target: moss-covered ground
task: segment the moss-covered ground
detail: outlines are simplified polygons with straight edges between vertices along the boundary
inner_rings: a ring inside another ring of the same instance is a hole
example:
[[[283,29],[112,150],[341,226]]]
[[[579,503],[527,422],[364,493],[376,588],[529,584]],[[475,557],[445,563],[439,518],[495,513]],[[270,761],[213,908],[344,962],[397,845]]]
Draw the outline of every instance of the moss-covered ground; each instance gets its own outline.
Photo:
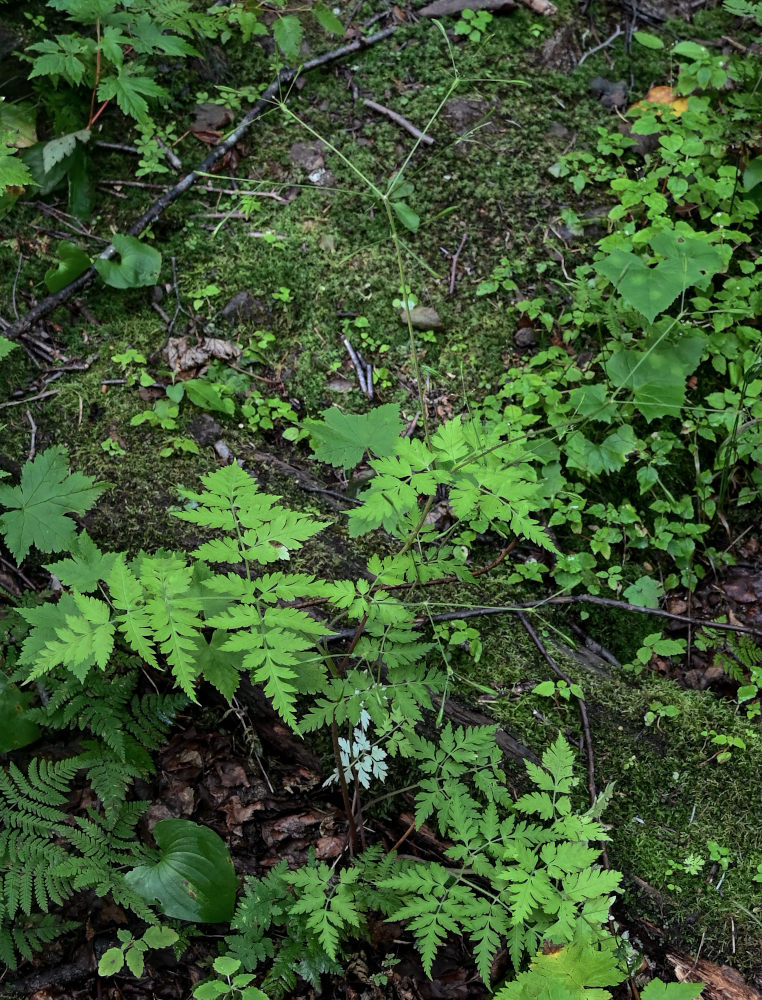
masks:
[[[523,8],[495,18],[483,43],[447,37],[429,19],[403,25],[389,41],[306,78],[303,88],[283,95],[292,115],[276,107],[251,130],[236,173],[215,175],[213,184],[280,195],[245,199],[194,188],[155,223],[150,236],[163,256],[161,308],[171,316],[177,299],[189,313],[195,296],[196,325],[183,314],[177,327],[233,339],[259,352],[250,383],[266,397],[289,403],[301,420],[337,403],[354,411],[367,407],[342,342],[345,321],[354,344],[375,364],[377,400],[398,402],[409,421],[420,409],[407,329],[398,318],[399,270],[385,213],[358,174],[382,187],[408,157],[414,141],[395,124],[363,107],[364,96],[392,107],[421,128],[430,121],[434,145],[418,147],[405,170],[414,192],[408,200],[422,221],[417,233],[401,232],[405,280],[420,304],[437,309],[443,327],[425,334],[418,345],[431,415],[445,417],[494,390],[507,367],[519,361],[518,313],[497,297],[476,297],[477,286],[506,257],[524,297],[555,296],[568,268],[581,261],[599,232],[596,213],[608,206],[578,200],[547,171],[564,150],[588,147],[611,116],[589,93],[595,75],[627,80],[632,94],[641,94],[669,72],[660,51],[628,55],[621,38],[574,69],[580,52],[595,43],[575,6],[562,0],[557,18],[540,21]],[[579,614],[553,609],[538,622],[551,652],[585,691],[593,731],[598,786],[616,783],[609,811],[611,864],[625,873],[627,890],[617,910],[626,925],[656,928],[663,942],[736,966],[745,976],[762,977],[762,885],[754,879],[762,860],[762,745],[758,721],[749,724],[733,702],[707,692],[687,691],[651,672],[626,671],[601,661],[594,671],[569,649]],[[185,402],[174,432],[129,422],[154,402],[140,397],[137,368],[123,370],[111,357],[131,347],[147,356],[146,370],[162,384],[169,377],[160,353],[168,332],[148,289],[119,292],[96,284],[78,299],[87,309],[60,308],[42,327],[57,356],[46,368],[16,349],[0,368],[2,463],[14,472],[29,454],[32,418],[38,451],[56,442],[68,447],[72,467],[113,484],[85,523],[100,544],[129,551],[186,545],[185,526],[168,516],[179,484],[191,487],[218,462],[209,439],[196,455],[157,457],[172,435],[192,435],[199,411]],[[485,648],[479,663],[457,662],[463,698],[476,699],[469,680],[496,690],[480,706],[531,748],[541,750],[560,727],[578,744],[580,731],[576,705],[526,694],[550,673],[516,619],[507,615],[480,624]],[[45,294],[43,277],[74,220],[55,221],[29,200],[0,221],[0,311],[7,321]],[[181,134],[199,95],[224,103],[217,90],[269,79],[266,58],[257,46],[225,50],[223,69],[174,75],[171,114]],[[306,558],[305,567],[326,577],[364,564],[341,528],[340,516],[317,495],[262,467],[262,483],[292,504],[335,516],[338,527]],[[255,453],[269,452],[302,468],[310,462],[307,446],[283,440],[284,422],[271,429],[212,413],[232,454],[257,474]],[[156,189],[99,184],[91,237],[76,238],[92,254],[145,209]],[[591,617],[581,624],[623,662],[631,659],[653,624],[620,612]],[[317,141],[298,119],[320,136],[329,186],[316,186],[294,158],[292,144]],[[94,157],[96,180],[134,180],[134,158],[103,150]],[[472,598],[485,605],[513,600],[498,572]],[[230,324],[217,317],[220,308],[242,290],[252,299],[249,314]],[[739,736],[746,745],[718,764],[711,734]],[[205,149],[190,135],[175,148],[187,167],[201,160]],[[578,237],[564,231],[562,212],[569,207],[592,222]],[[643,718],[654,701],[678,707],[678,714],[647,726]],[[449,294],[451,260],[465,233],[453,295]],[[727,867],[711,862],[709,840],[727,849]],[[119,121],[104,116],[102,138],[118,140]],[[685,870],[690,854],[708,861],[695,876]],[[708,14],[696,20],[696,36],[714,31]],[[65,191],[46,199],[66,211]],[[103,449],[107,438],[120,443],[120,455]],[[611,32],[600,8],[600,38]]]

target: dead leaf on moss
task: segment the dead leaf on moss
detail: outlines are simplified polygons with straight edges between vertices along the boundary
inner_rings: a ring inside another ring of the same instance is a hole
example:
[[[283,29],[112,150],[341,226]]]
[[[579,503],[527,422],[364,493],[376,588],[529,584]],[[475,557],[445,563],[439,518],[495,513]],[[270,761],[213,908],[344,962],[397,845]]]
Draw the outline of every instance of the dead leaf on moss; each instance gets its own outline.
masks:
[[[242,353],[241,347],[232,342],[217,338],[202,338],[198,340],[185,336],[183,337],[169,338],[163,352],[171,370],[181,379],[193,378],[203,374],[211,360],[215,359],[230,363],[238,361]]]

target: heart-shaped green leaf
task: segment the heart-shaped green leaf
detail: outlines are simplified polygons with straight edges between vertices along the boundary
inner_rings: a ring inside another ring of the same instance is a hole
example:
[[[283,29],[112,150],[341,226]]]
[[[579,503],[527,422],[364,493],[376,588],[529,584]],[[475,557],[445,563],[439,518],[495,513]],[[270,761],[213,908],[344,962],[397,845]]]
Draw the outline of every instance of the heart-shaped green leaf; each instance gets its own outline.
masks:
[[[99,258],[94,262],[94,266],[106,284],[112,287],[123,289],[155,285],[159,276],[161,265],[161,255],[157,250],[134,237],[118,234],[113,237],[113,245],[120,256],[119,260]]]
[[[50,293],[54,293],[63,288],[74,280],[87,270],[91,263],[90,258],[85,252],[73,243],[68,241],[60,241],[58,245],[58,261],[56,267],[51,268],[46,272],[44,281]]]
[[[129,886],[149,903],[158,902],[164,914],[177,919],[206,923],[229,922],[233,913],[238,883],[231,858],[225,843],[214,831],[187,820],[173,819],[158,822],[154,829],[154,836],[160,850],[160,860],[154,865],[140,866],[127,873],[125,877]]]

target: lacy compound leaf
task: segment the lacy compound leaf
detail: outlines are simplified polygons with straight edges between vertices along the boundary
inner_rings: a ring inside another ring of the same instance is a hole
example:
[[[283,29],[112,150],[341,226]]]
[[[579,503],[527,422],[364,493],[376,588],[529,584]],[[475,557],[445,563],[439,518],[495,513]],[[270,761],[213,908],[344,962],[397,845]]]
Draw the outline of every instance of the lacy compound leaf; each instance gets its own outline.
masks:
[[[71,549],[75,533],[75,524],[67,514],[83,514],[91,507],[106,488],[106,484],[95,482],[94,478],[80,473],[69,474],[66,452],[58,446],[48,449],[22,468],[20,484],[16,486],[0,485],[0,505],[7,509],[0,519],[0,529],[13,556],[20,563],[27,555],[32,545],[45,552],[54,552]]]

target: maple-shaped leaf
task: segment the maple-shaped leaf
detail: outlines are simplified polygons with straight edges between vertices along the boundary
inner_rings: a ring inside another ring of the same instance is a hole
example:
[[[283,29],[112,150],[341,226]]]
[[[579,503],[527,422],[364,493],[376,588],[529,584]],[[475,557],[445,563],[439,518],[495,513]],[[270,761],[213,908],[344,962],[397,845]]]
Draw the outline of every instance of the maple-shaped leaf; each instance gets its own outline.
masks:
[[[0,527],[7,545],[17,562],[21,563],[33,545],[44,552],[55,552],[71,548],[75,533],[75,524],[67,514],[83,514],[91,507],[109,484],[96,483],[93,477],[78,473],[69,474],[66,450],[55,445],[23,465],[19,486],[0,485],[0,506],[5,507],[7,512],[0,516]]]
[[[384,404],[364,414],[346,414],[334,407],[322,412],[322,421],[309,420],[305,423],[315,443],[315,456],[321,461],[348,469],[354,468],[362,459],[366,451],[370,451],[380,459],[393,454],[403,427],[399,414],[399,407],[395,404]]]

